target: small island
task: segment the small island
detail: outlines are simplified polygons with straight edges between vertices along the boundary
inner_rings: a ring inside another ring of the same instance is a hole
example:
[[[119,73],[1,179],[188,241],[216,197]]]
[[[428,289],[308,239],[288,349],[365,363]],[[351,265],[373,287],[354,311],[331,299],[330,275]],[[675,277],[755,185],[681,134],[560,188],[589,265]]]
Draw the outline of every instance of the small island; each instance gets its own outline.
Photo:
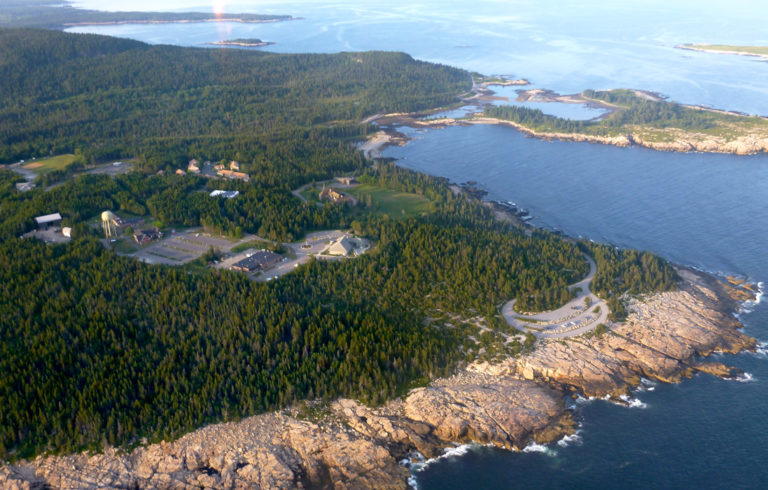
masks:
[[[266,41],[256,38],[236,38],[238,39],[216,41],[208,44],[210,45],[223,46],[250,47],[263,47],[276,44],[275,43]]]
[[[684,44],[675,46],[677,49],[681,49],[718,54],[726,54],[746,56],[751,56],[768,59],[768,46],[745,46],[731,45],[709,44]]]

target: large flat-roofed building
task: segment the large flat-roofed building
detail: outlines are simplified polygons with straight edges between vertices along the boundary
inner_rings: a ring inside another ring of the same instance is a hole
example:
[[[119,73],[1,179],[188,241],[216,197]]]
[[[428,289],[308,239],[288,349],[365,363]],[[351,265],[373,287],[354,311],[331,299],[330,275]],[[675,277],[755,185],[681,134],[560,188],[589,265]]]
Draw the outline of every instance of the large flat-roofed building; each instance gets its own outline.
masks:
[[[208,195],[211,197],[223,197],[229,199],[231,199],[238,196],[239,195],[239,191],[224,190],[214,190]]]
[[[38,229],[44,230],[52,227],[56,227],[61,225],[62,217],[59,212],[53,214],[45,215],[34,218]]]
[[[264,270],[278,263],[282,260],[281,256],[273,252],[266,250],[260,250],[232,265],[233,270],[244,272],[253,272],[259,270]]]

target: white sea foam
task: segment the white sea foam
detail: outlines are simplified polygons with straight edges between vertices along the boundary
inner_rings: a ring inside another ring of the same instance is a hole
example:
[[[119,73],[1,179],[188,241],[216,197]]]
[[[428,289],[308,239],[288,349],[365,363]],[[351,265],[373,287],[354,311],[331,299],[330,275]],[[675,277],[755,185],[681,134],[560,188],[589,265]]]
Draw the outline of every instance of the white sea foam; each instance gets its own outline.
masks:
[[[445,448],[440,456],[435,458],[425,459],[423,455],[415,450],[409,457],[400,461],[400,464],[410,470],[413,478],[413,474],[424,470],[434,463],[441,460],[465,455],[472,447],[477,447],[480,445],[472,443],[474,444],[457,445],[459,446]],[[415,477],[413,485],[409,478],[409,484],[415,488]]]
[[[645,378],[641,378],[641,384],[636,388],[638,392],[649,391],[655,391],[656,387],[658,383],[654,381]]]
[[[539,444],[535,442],[531,442],[521,451],[525,453],[529,453],[536,452],[541,453],[551,457],[557,455],[556,451],[550,448],[545,445]]]
[[[409,476],[407,480],[407,484],[412,488],[415,490],[418,490],[418,482],[414,474],[409,475]]]
[[[558,446],[563,447],[567,447],[570,445],[580,445],[584,442],[580,434],[582,430],[577,430],[574,434],[568,435],[557,441]]]
[[[744,382],[744,383],[756,381],[756,379],[751,373],[745,372],[744,372],[733,378],[732,379],[739,382]]]
[[[764,357],[768,357],[768,342],[759,342],[756,347],[755,354]]]
[[[577,405],[581,405],[589,403],[597,399],[594,397],[584,397],[580,395],[577,394],[575,398],[573,399],[574,401]]]
[[[624,403],[622,404],[630,408],[640,408],[642,409],[647,408],[648,405],[637,398],[634,398],[628,395],[622,395],[619,397]]]
[[[755,307],[759,305],[765,292],[765,283],[761,281],[757,283],[758,292],[757,293],[754,300],[748,300],[742,303],[738,313],[741,314],[748,314],[754,311]]]

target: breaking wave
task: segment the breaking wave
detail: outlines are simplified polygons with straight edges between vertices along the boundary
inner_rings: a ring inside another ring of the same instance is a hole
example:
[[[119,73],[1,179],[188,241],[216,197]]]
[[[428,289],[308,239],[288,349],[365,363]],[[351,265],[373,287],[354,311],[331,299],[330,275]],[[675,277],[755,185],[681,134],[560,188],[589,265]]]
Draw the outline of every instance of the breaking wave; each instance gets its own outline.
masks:
[[[551,457],[557,455],[556,451],[550,448],[545,445],[534,442],[530,442],[527,446],[523,448],[522,452],[526,453],[530,453],[535,452],[541,453]]]
[[[580,434],[582,430],[577,430],[574,434],[568,435],[557,441],[558,446],[565,448],[571,445],[580,445],[583,443],[583,439]]]
[[[744,372],[733,378],[731,378],[732,380],[745,383],[756,381],[756,379],[751,373],[745,372]]]
[[[481,446],[477,444],[465,444],[457,446],[445,448],[441,455],[435,458],[426,459],[421,453],[415,451],[407,458],[400,461],[400,465],[407,468],[412,472],[407,483],[414,488],[418,488],[415,474],[424,470],[437,461],[449,458],[463,456],[473,447]]]
[[[768,342],[759,342],[756,347],[755,352],[755,354],[765,357],[768,356]]]
[[[645,409],[648,405],[637,398],[632,397],[628,395],[621,395],[619,398],[625,403],[621,404],[629,408],[636,408]]]
[[[750,313],[761,303],[765,290],[765,283],[761,281],[757,283],[758,292],[757,293],[754,300],[748,300],[742,303],[738,313],[741,314],[746,313],[746,314]]]
[[[654,381],[645,378],[641,378],[641,384],[635,389],[640,392],[647,391],[651,392],[655,390],[658,383]]]

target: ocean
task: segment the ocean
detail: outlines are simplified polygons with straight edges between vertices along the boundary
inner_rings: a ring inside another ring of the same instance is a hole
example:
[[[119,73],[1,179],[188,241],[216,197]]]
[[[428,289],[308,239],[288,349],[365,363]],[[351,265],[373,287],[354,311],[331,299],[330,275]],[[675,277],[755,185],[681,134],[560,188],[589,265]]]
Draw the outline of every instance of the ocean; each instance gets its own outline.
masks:
[[[547,88],[566,95],[584,90],[627,87],[657,92],[675,101],[768,116],[768,63],[756,58],[691,52],[673,48],[680,43],[768,44],[764,21],[768,16],[768,5],[757,1],[732,1],[726,9],[720,1],[689,1],[599,2],[595,0],[551,2],[515,1],[440,2],[367,1],[306,2],[215,2],[194,7],[176,0],[161,3],[168,9],[292,14],[303,19],[271,24],[201,24],[82,26],[68,30],[128,37],[148,42],[193,46],[236,37],[255,37],[278,43],[265,49],[281,52],[330,52],[360,50],[400,50],[418,58],[488,73],[529,79],[533,88]],[[747,156],[668,153],[581,143],[548,142],[525,137],[509,127],[474,126],[429,130],[405,130],[413,139],[406,146],[388,148],[384,154],[398,159],[400,165],[461,182],[473,180],[493,199],[512,201],[530,210],[535,225],[620,246],[651,250],[672,261],[717,273],[738,275],[768,285],[768,155]],[[676,385],[649,384],[635,394],[631,408],[604,401],[569,401],[580,424],[579,435],[549,446],[533,446],[519,453],[479,446],[461,447],[413,472],[418,488],[601,488],[624,487],[663,488],[760,488],[768,478],[768,307],[766,299],[739,313],[748,333],[762,342],[760,352],[722,357],[721,361],[739,367],[749,374],[740,381],[726,381],[702,374]],[[79,6],[116,10],[158,8],[145,0],[82,1]],[[547,112],[580,119],[596,115],[588,109],[539,104]],[[504,89],[513,98],[515,89]]]

